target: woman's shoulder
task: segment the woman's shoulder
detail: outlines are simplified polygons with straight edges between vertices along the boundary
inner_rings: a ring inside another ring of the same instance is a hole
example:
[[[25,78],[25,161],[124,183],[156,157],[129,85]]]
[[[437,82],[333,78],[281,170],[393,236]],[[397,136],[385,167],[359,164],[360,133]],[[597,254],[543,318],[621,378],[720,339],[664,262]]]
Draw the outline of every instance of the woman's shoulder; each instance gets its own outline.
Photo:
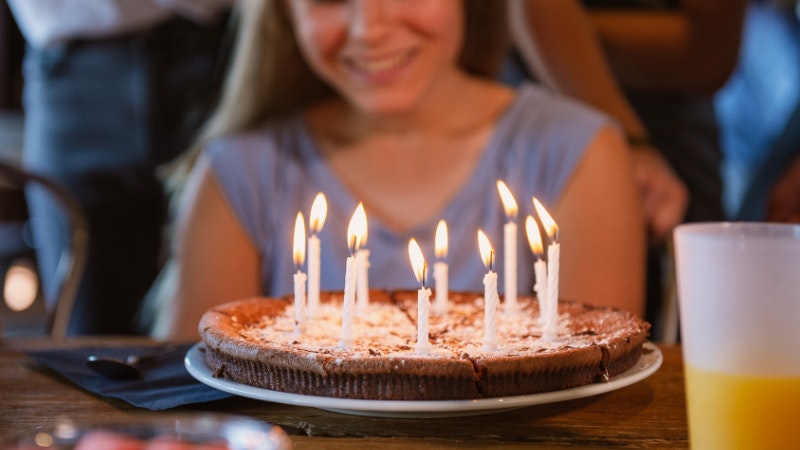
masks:
[[[300,137],[305,133],[300,117],[294,115],[284,118],[261,123],[244,130],[219,136],[211,140],[206,148],[207,152],[213,154],[221,153],[232,154],[237,154],[242,157],[247,156],[268,156],[276,150],[287,148],[289,142],[298,142]]]
[[[526,82],[516,88],[516,98],[512,106],[509,110],[509,114],[519,123],[527,128],[533,125],[559,128],[586,125],[610,124],[612,120],[600,111],[586,104],[533,83]]]
[[[301,119],[296,116],[284,120],[268,122],[244,131],[224,135],[210,141],[203,151],[217,179],[228,190],[233,190],[242,185],[257,185],[266,188],[283,181],[285,177],[302,169],[312,151],[308,150],[310,142]]]
[[[604,115],[589,107],[539,86],[528,83],[518,87],[515,100],[498,126],[493,148],[497,153],[505,177],[512,182],[517,181],[516,189],[522,192],[536,192],[541,198],[553,201],[557,200],[589,147],[603,129],[607,128],[612,122]]]
[[[565,147],[575,147],[581,151],[601,130],[614,125],[613,120],[599,111],[585,104],[531,83],[526,83],[517,87],[516,97],[499,122],[497,130],[498,137],[506,143],[515,142],[512,146],[527,149],[534,147],[562,152]]]

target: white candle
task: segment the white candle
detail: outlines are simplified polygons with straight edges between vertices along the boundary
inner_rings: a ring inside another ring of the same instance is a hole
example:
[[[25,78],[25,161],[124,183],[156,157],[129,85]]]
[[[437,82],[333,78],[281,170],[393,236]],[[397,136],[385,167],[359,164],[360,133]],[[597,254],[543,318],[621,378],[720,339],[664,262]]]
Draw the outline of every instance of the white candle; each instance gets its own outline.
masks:
[[[509,221],[504,226],[504,256],[505,270],[504,274],[505,302],[505,312],[512,314],[516,314],[519,310],[517,302],[517,227],[516,223]]]
[[[427,354],[430,352],[431,346],[429,342],[429,320],[430,300],[431,290],[423,287],[418,290],[418,330],[417,341],[415,349],[418,354]]]
[[[445,220],[440,220],[437,226],[435,236],[435,255],[439,260],[434,265],[434,275],[436,294],[433,310],[435,314],[444,314],[448,308],[449,286],[449,269],[448,264],[443,260],[447,257],[448,243],[448,234]]]
[[[347,238],[348,246],[350,250],[350,255],[346,261],[346,265],[344,295],[342,313],[342,328],[339,346],[343,348],[348,348],[352,345],[353,339],[353,325],[355,309],[355,299],[357,268],[357,261],[355,254],[359,247],[362,238],[366,232],[366,218],[364,214],[363,206],[359,204],[351,219],[348,227]]]
[[[534,197],[532,200],[537,213],[548,236],[547,280],[546,313],[543,332],[545,340],[553,340],[557,338],[558,332],[558,309],[560,249],[560,245],[558,242],[558,226],[542,204]]]
[[[317,235],[311,235],[308,239],[308,294],[307,315],[311,318],[319,318],[320,314],[319,310],[320,294],[320,282],[321,272],[320,268],[321,248],[321,241]]]
[[[299,271],[294,274],[294,302],[295,324],[295,333],[300,334],[304,333],[306,325],[305,305],[306,301],[306,283],[307,277],[305,273]]]
[[[421,250],[416,240],[412,238],[409,242],[408,247],[409,256],[414,274],[421,286],[418,292],[417,335],[417,342],[415,348],[416,352],[423,355],[429,353],[431,348],[429,341],[429,324],[430,300],[431,290],[426,287],[426,275],[427,267]]]
[[[321,244],[318,234],[322,230],[327,214],[327,203],[324,193],[318,193],[313,202],[310,213],[309,228],[311,234],[308,239],[308,285],[307,316],[311,318],[319,318],[320,287],[321,269],[320,265],[321,255]]]
[[[449,273],[449,269],[448,264],[442,261],[434,262],[434,270],[433,274],[435,283],[436,294],[433,309],[435,314],[440,315],[445,313],[448,308],[448,303],[449,289],[448,285]]]
[[[499,301],[497,290],[497,274],[490,270],[484,277],[483,281],[484,287],[484,310],[485,315],[484,326],[483,351],[493,351],[497,349],[496,326],[496,312]]]
[[[504,226],[504,278],[505,310],[507,313],[514,314],[518,313],[517,294],[517,226],[515,221],[518,210],[517,202],[507,186],[503,181],[497,180],[497,186],[508,222]]]
[[[528,215],[525,221],[525,228],[530,248],[536,259],[534,263],[535,284],[533,288],[536,294],[540,312],[540,324],[544,326],[547,308],[547,269],[543,253],[543,244],[538,225],[532,216]]]
[[[295,223],[293,245],[293,258],[296,268],[296,272],[293,277],[294,285],[294,302],[295,324],[295,333],[299,334],[305,332],[305,313],[306,291],[306,275],[302,272],[301,268],[305,258],[305,237],[306,239],[304,219],[302,213],[298,212]]]
[[[534,263],[534,270],[536,281],[534,287],[540,310],[540,324],[544,325],[547,314],[547,268],[546,263],[543,258],[538,258]]]
[[[489,269],[483,278],[484,290],[484,324],[483,351],[494,351],[497,347],[497,336],[496,313],[499,301],[497,290],[497,275],[493,270],[493,265],[494,253],[490,242],[482,230],[478,230],[478,237],[481,256],[485,266]]]
[[[560,247],[558,242],[554,241],[548,245],[547,290],[547,314],[544,326],[544,335],[545,339],[553,340],[557,337],[558,331],[558,327],[557,323],[558,317],[558,296]]]
[[[363,232],[359,239],[359,248],[356,252],[357,266],[357,290],[356,294],[357,300],[357,313],[360,315],[366,311],[369,303],[369,283],[368,279],[369,267],[369,258],[370,252],[365,247],[368,237],[368,224],[363,204],[360,202],[354,215],[358,215],[360,221],[363,221]]]
[[[369,262],[370,250],[362,248],[357,251],[356,256],[358,269],[357,280],[357,311],[359,315],[363,314],[367,309],[369,304],[369,285],[368,276],[370,263]]]
[[[355,256],[348,256],[346,262],[346,268],[344,294],[342,314],[342,326],[339,347],[344,348],[348,348],[352,345],[353,337],[353,325],[355,305],[356,272],[357,266],[357,262]]]

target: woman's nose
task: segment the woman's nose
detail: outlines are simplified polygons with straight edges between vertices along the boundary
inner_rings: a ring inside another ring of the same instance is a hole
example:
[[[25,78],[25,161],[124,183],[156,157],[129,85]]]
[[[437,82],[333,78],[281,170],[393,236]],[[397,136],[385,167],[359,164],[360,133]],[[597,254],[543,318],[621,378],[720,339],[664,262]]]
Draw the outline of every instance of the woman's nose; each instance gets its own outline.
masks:
[[[388,10],[385,4],[385,0],[353,0],[351,4],[351,17],[350,32],[352,36],[368,41],[380,38],[385,30],[388,17]]]

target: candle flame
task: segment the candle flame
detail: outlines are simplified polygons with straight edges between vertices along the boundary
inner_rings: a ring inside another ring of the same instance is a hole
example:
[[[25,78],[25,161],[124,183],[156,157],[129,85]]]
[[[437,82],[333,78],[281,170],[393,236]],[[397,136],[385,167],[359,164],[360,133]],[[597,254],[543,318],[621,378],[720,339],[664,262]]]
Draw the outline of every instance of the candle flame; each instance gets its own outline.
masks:
[[[525,223],[525,227],[529,245],[532,251],[537,257],[541,257],[543,254],[543,243],[539,229],[538,225],[535,220],[531,215],[527,215]]]
[[[483,231],[479,229],[478,232],[478,241],[481,257],[484,265],[491,270],[493,269],[493,264],[494,254],[493,248],[488,238]]]
[[[347,234],[347,240],[348,246],[353,252],[359,248],[366,241],[367,225],[367,221],[365,211],[362,203],[359,203],[349,223]]]
[[[425,287],[425,279],[426,265],[424,257],[420,247],[416,240],[413,238],[409,240],[408,248],[409,256],[414,274],[418,282],[420,282],[423,287]]]
[[[327,210],[327,203],[325,195],[321,192],[317,194],[314,200],[310,211],[309,230],[312,234],[318,234],[322,229],[326,220]]]
[[[306,241],[306,237],[304,219],[302,212],[298,212],[295,223],[293,246],[293,260],[299,271],[300,266],[304,263],[305,257]]]
[[[552,240],[557,239],[558,231],[558,227],[556,223],[548,212],[544,207],[538,200],[537,198],[533,197],[532,199],[534,207],[541,222],[548,236]]]
[[[440,220],[437,225],[435,233],[435,253],[436,257],[440,259],[444,259],[447,255],[448,249],[448,231],[446,223],[444,220]]]
[[[518,210],[518,205],[513,195],[507,186],[503,181],[499,180],[497,182],[497,188],[501,198],[507,218],[511,219],[516,217]]]

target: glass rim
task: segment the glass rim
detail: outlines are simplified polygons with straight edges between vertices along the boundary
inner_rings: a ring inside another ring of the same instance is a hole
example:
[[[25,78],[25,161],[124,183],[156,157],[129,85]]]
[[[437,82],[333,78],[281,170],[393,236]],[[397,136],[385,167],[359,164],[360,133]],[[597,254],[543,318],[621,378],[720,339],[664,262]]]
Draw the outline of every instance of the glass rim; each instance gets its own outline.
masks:
[[[774,238],[800,239],[800,224],[769,222],[719,221],[717,222],[697,222],[681,224],[676,227],[673,232],[675,237],[679,235],[688,236],[722,237],[729,236],[740,236]]]

